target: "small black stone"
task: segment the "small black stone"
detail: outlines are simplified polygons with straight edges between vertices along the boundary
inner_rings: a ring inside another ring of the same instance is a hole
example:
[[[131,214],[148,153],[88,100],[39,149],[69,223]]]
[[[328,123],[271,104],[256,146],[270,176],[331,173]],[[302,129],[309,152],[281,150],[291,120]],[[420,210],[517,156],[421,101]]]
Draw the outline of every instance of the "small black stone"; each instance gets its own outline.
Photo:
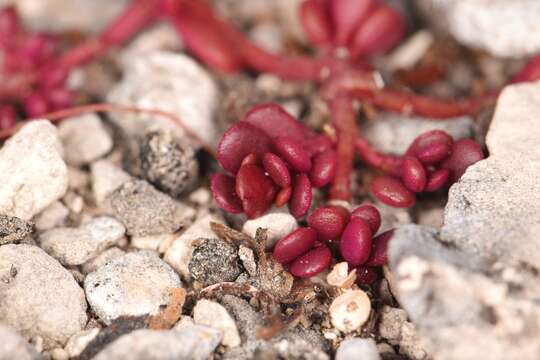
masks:
[[[241,274],[241,268],[239,264],[239,257],[236,247],[225,241],[218,239],[202,239],[201,243],[195,246],[189,265],[189,271],[194,280],[200,282],[203,286],[207,286],[218,283],[234,281]]]
[[[197,183],[199,167],[194,150],[188,143],[175,135],[170,131],[159,130],[148,133],[144,138],[140,148],[140,157],[141,175],[160,190],[176,198],[185,193],[193,189]]]

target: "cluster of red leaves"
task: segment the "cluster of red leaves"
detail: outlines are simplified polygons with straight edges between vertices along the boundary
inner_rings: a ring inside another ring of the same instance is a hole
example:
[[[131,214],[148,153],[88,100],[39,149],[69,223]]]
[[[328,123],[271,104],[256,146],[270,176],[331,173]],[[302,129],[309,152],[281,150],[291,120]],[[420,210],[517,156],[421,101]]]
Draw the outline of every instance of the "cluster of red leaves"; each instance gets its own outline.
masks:
[[[379,211],[371,205],[366,204],[358,207],[350,213],[345,208],[338,206],[330,206],[320,208],[311,213],[307,220],[308,227],[302,227],[290,233],[278,241],[273,250],[275,260],[289,267],[289,272],[298,277],[311,277],[325,270],[330,264],[332,260],[332,252],[330,248],[336,245],[340,258],[346,261],[351,269],[356,269],[358,284],[371,284],[377,277],[377,266],[384,265],[387,261],[387,245],[393,234],[393,229],[376,236],[381,224],[381,217]]]
[[[311,206],[312,198],[312,187],[324,187],[334,179],[337,161],[332,142],[325,136],[316,134],[277,105],[267,104],[257,106],[247,113],[245,117],[226,131],[220,141],[217,151],[217,159],[228,174],[213,174],[211,182],[211,186],[214,198],[220,207],[231,213],[244,213],[250,218],[259,217],[274,204],[280,208],[288,202],[291,213],[298,218],[303,217]]]
[[[434,130],[418,136],[411,144],[403,156],[392,156],[379,154],[377,158],[364,158],[365,162],[375,167],[381,168],[387,174],[375,178],[371,185],[372,192],[381,202],[394,207],[410,207],[414,205],[416,200],[416,193],[427,192],[434,192],[446,186],[459,180],[469,166],[484,158],[483,152],[480,145],[471,139],[464,139],[454,142],[453,138],[444,131]],[[366,142],[358,141],[357,147],[361,155],[366,154],[365,150]]]

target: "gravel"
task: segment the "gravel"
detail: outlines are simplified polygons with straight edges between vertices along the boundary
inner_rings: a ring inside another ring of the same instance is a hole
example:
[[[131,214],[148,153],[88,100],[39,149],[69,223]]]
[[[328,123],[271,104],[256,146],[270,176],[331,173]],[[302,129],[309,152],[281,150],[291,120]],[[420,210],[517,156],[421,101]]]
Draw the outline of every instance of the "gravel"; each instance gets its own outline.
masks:
[[[208,72],[189,57],[185,55],[167,51],[146,52],[144,56],[132,56],[124,58],[124,79],[116,85],[108,95],[108,101],[150,109],[158,109],[174,114],[180,118],[184,124],[197,134],[204,141],[212,146],[216,143],[218,134],[213,119],[214,114],[218,101],[218,92],[216,84]],[[143,113],[138,115],[122,113],[115,113],[110,115],[116,126],[123,131],[127,141],[137,141],[149,131],[160,129],[170,129],[180,136],[185,136],[185,132],[168,118]],[[134,148],[138,148],[137,144],[132,144]]]
[[[62,158],[63,151],[56,128],[49,122],[45,120],[36,120],[22,127],[17,133],[7,140],[0,151],[0,184],[0,214],[18,217],[24,220],[28,220],[54,202],[62,197],[66,192],[68,183],[67,168]]]
[[[290,213],[283,211],[276,211],[272,212],[269,212],[260,217],[246,221],[243,226],[242,231],[248,235],[254,238],[258,228],[268,229],[266,244],[267,249],[272,248],[278,240],[298,228],[298,224],[295,218]]]
[[[72,275],[55,260],[38,247],[24,244],[18,245],[9,244],[0,246],[0,309],[0,322],[13,328],[27,338],[42,337],[44,349],[63,346],[70,336],[79,331],[85,326],[87,321],[86,308],[86,302],[83,291],[76,282]]]
[[[152,132],[146,135],[140,147],[140,157],[141,173],[144,178],[160,190],[175,198],[194,189],[198,180],[199,167],[193,147],[170,131],[161,130]]]
[[[180,279],[173,269],[159,258],[154,252],[146,251],[139,251],[121,256],[110,261],[93,272],[87,275],[84,284],[87,299],[92,309],[99,318],[107,324],[121,316],[137,316],[157,313],[161,307],[169,303],[170,289],[183,286]]]
[[[82,331],[75,334],[69,339],[64,349],[65,349],[69,357],[72,358],[79,356],[90,342],[95,339],[100,331],[99,327],[86,330]]]
[[[162,331],[141,329],[134,331],[121,337],[107,346],[97,355],[92,360],[121,360],[125,359],[138,360],[167,360],[178,359],[205,360],[209,358],[220,341],[221,335],[219,331],[205,326],[197,325],[193,325],[177,330]]]
[[[479,48],[499,57],[517,57],[537,54],[540,49],[540,39],[534,35],[540,31],[540,25],[537,20],[540,15],[540,3],[534,0],[418,0],[416,1],[434,24],[445,29],[464,45]]]
[[[96,270],[110,261],[119,257],[125,254],[125,251],[117,247],[112,247],[102,252],[97,256],[91,260],[87,262],[81,266],[81,270],[83,274],[87,274],[92,272]]]
[[[0,214],[0,245],[11,243],[18,242],[24,239],[33,232],[33,224],[18,218]]]
[[[98,255],[104,250],[116,244],[125,235],[125,228],[119,221],[113,218],[104,216],[95,218],[77,228],[55,228],[47,231],[40,235],[39,239],[40,245],[45,251],[65,265],[80,265],[90,260]]]
[[[221,343],[226,346],[233,347],[240,345],[241,341],[235,321],[223,306],[216,302],[204,299],[200,299],[196,304],[193,310],[193,319],[196,324],[206,325],[219,330],[222,334],[222,338]]]
[[[107,154],[113,148],[113,140],[103,125],[101,120],[97,114],[93,113],[86,114],[66,119],[58,126],[58,132],[61,140],[64,146],[65,152],[64,156],[67,163],[73,166],[80,166],[85,165]]]
[[[193,251],[193,244],[197,239],[204,238],[212,238],[216,236],[210,227],[210,222],[218,222],[222,223],[223,219],[219,216],[210,214],[202,214],[197,220],[175,239],[164,255],[164,260],[176,270],[184,279],[188,279],[191,277],[189,269],[189,266]]]
[[[194,216],[194,210],[183,204],[174,200],[165,194],[156,190],[153,186],[142,180],[131,180],[124,183],[118,188],[108,197],[108,201],[115,217],[125,225],[128,235],[137,236],[142,236],[173,233],[185,225],[188,220]]]
[[[204,286],[207,286],[221,282],[232,282],[240,275],[241,271],[239,261],[238,251],[236,247],[223,240],[214,238],[202,239],[195,240],[200,243],[195,245],[189,265],[189,270],[192,278],[200,283]]]
[[[3,340],[0,344],[0,360],[39,360],[43,358],[26,340],[14,331],[6,326],[0,325],[0,338]]]
[[[51,229],[59,226],[63,226],[69,214],[69,209],[63,204],[59,201],[55,201],[37,215],[34,217],[35,227],[37,231],[43,231]]]
[[[99,160],[91,164],[91,170],[92,188],[94,199],[97,205],[101,206],[104,205],[108,196],[126,182],[132,179],[132,177],[118,166],[107,160]]]
[[[378,351],[376,343],[373,339],[363,338],[351,338],[343,341],[338,348],[336,353],[335,360],[354,360],[358,359],[367,360],[380,360],[381,358]]]

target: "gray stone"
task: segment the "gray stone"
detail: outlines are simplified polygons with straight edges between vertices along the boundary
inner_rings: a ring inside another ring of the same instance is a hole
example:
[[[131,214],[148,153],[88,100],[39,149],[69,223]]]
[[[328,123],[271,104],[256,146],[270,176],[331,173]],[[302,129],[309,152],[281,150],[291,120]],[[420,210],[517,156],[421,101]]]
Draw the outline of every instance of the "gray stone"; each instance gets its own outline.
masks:
[[[94,199],[99,206],[103,205],[108,195],[118,188],[124,183],[132,179],[132,177],[120,168],[115,165],[111,162],[106,160],[101,160],[94,162],[91,166],[91,171],[92,187]]]
[[[540,352],[538,333],[540,326],[540,280],[538,275],[540,247],[537,234],[540,229],[540,188],[537,180],[540,176],[540,151],[537,146],[540,130],[537,119],[540,113],[540,83],[531,83],[507,87],[501,95],[486,140],[490,156],[468,168],[462,178],[451,188],[441,231],[416,225],[408,225],[397,230],[390,244],[390,265],[394,276],[395,290],[401,304],[407,311],[430,355],[441,360],[465,360],[483,358],[494,360],[513,359],[530,360],[537,359]],[[410,324],[401,328],[402,337],[409,338],[407,354],[415,359],[422,354],[414,344],[414,330]]]
[[[185,55],[166,51],[156,51],[146,53],[142,56],[125,57],[124,72],[124,78],[107,96],[108,101],[150,109],[157,109],[174,114],[180,118],[183,123],[201,139],[212,146],[217,140],[217,129],[214,124],[213,118],[218,100],[218,92],[216,84],[208,72],[191,58]],[[111,119],[124,133],[126,139],[136,139],[150,131],[158,129],[170,129],[180,136],[185,136],[186,132],[171,119],[161,116],[144,113],[139,114],[117,113],[111,114]]]
[[[485,50],[496,56],[511,57],[520,57],[536,54],[540,49],[540,39],[533,35],[540,31],[540,25],[537,20],[540,15],[540,2],[533,0],[417,0],[417,2],[434,24],[448,31],[460,42],[466,45]]]
[[[37,360],[42,359],[42,356],[22,337],[10,328],[0,325],[0,337],[2,340],[0,344],[0,360]]]
[[[159,331],[142,329],[134,331],[121,337],[107,346],[92,359],[97,360],[121,360],[125,359],[138,360],[171,360],[175,359],[196,360],[205,360],[209,358],[221,340],[221,335],[219,330],[200,325],[191,325],[178,330]]]
[[[81,270],[83,274],[87,274],[92,272],[96,270],[110,261],[119,257],[125,254],[126,252],[117,247],[113,247],[104,251],[96,257],[82,265]]]
[[[43,346],[48,349],[64,345],[70,336],[83,328],[87,322],[86,307],[86,302],[83,291],[76,282],[72,275],[55,260],[38,247],[29,245],[15,245],[9,244],[0,247],[0,312],[0,322],[12,327],[27,338],[41,337],[43,341]]]
[[[43,231],[51,229],[55,227],[64,225],[65,222],[69,214],[69,209],[63,205],[61,201],[55,201],[46,208],[44,210],[34,217],[35,226],[38,231]]]
[[[170,131],[161,130],[152,132],[145,136],[140,148],[140,155],[141,175],[160,190],[176,198],[194,188],[198,180],[198,175],[199,167],[194,150],[190,144],[178,137]]]
[[[33,121],[22,127],[18,132],[5,142],[0,152],[0,205],[0,213],[28,220],[44,209],[53,202],[61,198],[66,192],[68,184],[67,167],[62,158],[63,151],[56,128],[49,121]]]
[[[444,121],[435,121],[432,119],[421,118],[391,113],[381,113],[376,120],[368,123],[362,130],[365,135],[369,140],[378,150],[389,153],[402,154],[406,151],[408,147],[417,136],[425,132],[436,129],[442,130],[448,133],[455,139],[471,137],[473,130],[473,120],[469,117],[464,117],[448,119]]]
[[[207,214],[202,214],[199,218],[176,238],[164,254],[164,260],[176,270],[183,278],[188,279],[190,278],[189,264],[193,253],[193,244],[197,239],[204,238],[211,238],[216,236],[210,227],[210,222],[218,222],[223,223],[224,220],[219,215]]]
[[[342,342],[337,350],[335,360],[354,360],[358,359],[367,360],[380,360],[379,352],[378,351],[377,346],[374,340],[369,338],[354,338],[346,340]]]
[[[75,166],[81,166],[89,163],[107,154],[113,148],[113,142],[111,137],[103,125],[101,120],[97,114],[93,113],[90,113],[66,119],[58,126],[59,135],[65,149],[65,159],[68,164]]]
[[[145,181],[139,180],[131,180],[124,183],[109,196],[108,202],[115,217],[119,219],[125,226],[129,235],[138,236],[142,236],[173,233],[182,227],[190,218],[194,216],[194,210],[181,203],[174,200],[165,194],[157,190]]]
[[[540,114],[540,82],[506,87],[499,98],[497,107],[486,140],[490,155],[488,159],[479,162],[468,168],[462,179],[450,189],[449,199],[446,207],[442,238],[453,244],[480,257],[496,259],[503,257],[509,260],[523,261],[535,267],[539,265],[540,253],[540,242],[538,236],[540,228],[540,149],[538,142],[540,131],[538,120]]]
[[[49,254],[65,265],[80,265],[95,257],[104,250],[112,246],[125,235],[125,227],[117,220],[111,217],[101,216],[93,219],[77,228],[55,228],[42,233],[39,238],[40,246]]]
[[[107,324],[120,316],[137,316],[149,314],[156,314],[162,306],[168,305],[170,298],[170,289],[183,286],[180,279],[173,269],[159,258],[154,252],[146,251],[140,251],[133,253],[129,253],[113,260],[100,267],[95,271],[87,275],[84,284],[87,299],[92,309],[101,320]]]
[[[214,237],[209,239],[198,239],[199,244],[195,245],[189,265],[189,270],[192,278],[201,283],[204,287],[221,282],[230,282],[235,280],[241,273],[239,262],[240,261],[237,248],[226,241]]]
[[[33,224],[29,222],[23,220],[16,217],[9,216],[0,214],[0,245],[8,244],[9,243],[18,242],[24,239],[33,232]]]

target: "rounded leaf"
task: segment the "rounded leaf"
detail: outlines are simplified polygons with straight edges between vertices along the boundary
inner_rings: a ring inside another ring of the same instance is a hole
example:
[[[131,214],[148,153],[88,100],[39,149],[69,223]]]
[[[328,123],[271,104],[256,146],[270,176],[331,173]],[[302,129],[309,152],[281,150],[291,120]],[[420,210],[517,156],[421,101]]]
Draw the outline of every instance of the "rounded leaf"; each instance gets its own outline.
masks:
[[[290,268],[290,272],[295,276],[301,278],[306,278],[311,277],[318,274],[326,269],[330,264],[332,259],[332,255],[328,247],[324,245],[321,245],[311,250],[305,254],[293,261]]]
[[[352,217],[345,228],[341,237],[340,246],[340,252],[342,257],[352,266],[357,266],[366,262],[370,255],[372,242],[372,234],[369,225],[362,219],[356,217]]]
[[[274,247],[273,252],[273,256],[275,260],[283,264],[286,264],[304,254],[313,247],[317,239],[317,233],[314,229],[308,228],[299,228],[279,240]]]

